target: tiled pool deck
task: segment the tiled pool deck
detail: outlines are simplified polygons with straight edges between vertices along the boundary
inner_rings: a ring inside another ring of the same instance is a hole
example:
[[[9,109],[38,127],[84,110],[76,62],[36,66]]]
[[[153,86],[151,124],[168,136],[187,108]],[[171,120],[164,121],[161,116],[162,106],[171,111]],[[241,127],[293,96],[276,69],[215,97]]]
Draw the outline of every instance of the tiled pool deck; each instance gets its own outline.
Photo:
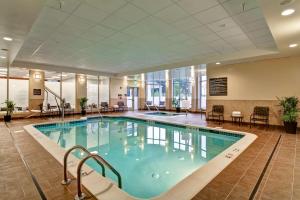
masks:
[[[269,157],[277,142],[280,135],[282,135],[280,142],[271,162],[264,176],[255,199],[273,200],[294,199],[300,199],[300,155],[298,135],[285,134],[281,129],[271,127],[268,129],[261,127],[255,127],[250,129],[248,125],[240,126],[235,124],[227,123],[219,125],[213,122],[206,123],[204,116],[197,114],[190,114],[187,116],[165,117],[164,119],[168,121],[181,123],[185,124],[200,125],[212,127],[221,126],[228,129],[253,133],[258,136],[257,140],[210,183],[193,198],[194,200],[215,199],[249,199],[250,196]],[[23,155],[33,174],[36,178],[47,198],[48,199],[73,199],[76,192],[76,186],[75,182],[68,186],[62,186],[60,183],[62,179],[62,166],[26,132],[22,131],[24,126],[29,124],[47,122],[58,119],[44,119],[34,118],[32,119],[14,120],[9,124],[9,128],[14,138],[16,143]],[[9,133],[4,123],[0,121],[0,191],[2,191],[2,195],[0,199],[40,199],[39,195],[25,167]],[[137,116],[141,113],[127,112],[123,115]],[[91,195],[88,199],[94,199]]]

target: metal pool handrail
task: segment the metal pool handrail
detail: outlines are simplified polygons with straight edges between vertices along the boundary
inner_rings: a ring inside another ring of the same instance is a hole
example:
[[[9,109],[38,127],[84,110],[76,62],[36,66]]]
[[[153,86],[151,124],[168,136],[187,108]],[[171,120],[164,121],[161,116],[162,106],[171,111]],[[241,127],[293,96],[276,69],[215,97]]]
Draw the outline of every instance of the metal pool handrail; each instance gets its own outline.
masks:
[[[64,179],[61,183],[61,184],[66,185],[68,185],[71,181],[71,179],[68,179],[67,168],[67,160],[69,155],[73,150],[78,149],[79,149],[83,151],[88,155],[93,155],[95,154],[91,154],[87,149],[80,145],[76,145],[74,146],[67,151],[64,156],[64,166],[63,164],[64,170]],[[99,160],[95,159],[94,160],[101,166],[102,170],[102,176],[106,177],[105,176],[105,170],[104,166]]]
[[[89,155],[85,157],[85,158],[81,160],[77,168],[77,196],[76,194],[75,199],[84,199],[85,195],[82,191],[81,184],[81,169],[83,165],[88,159],[92,158],[99,161],[100,163],[104,163],[118,178],[118,187],[121,188],[122,188],[122,183],[121,176],[117,170],[113,167],[105,160],[100,156],[96,154],[89,154]]]

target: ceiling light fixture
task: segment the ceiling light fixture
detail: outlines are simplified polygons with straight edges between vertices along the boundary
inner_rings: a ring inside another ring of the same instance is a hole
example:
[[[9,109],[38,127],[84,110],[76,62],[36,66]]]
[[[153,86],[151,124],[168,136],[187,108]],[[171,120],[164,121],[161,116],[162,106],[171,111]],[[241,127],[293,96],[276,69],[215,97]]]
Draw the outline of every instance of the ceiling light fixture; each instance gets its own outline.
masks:
[[[220,65],[221,63],[220,62],[216,62],[216,65]]]
[[[287,16],[291,15],[296,11],[293,9],[285,9],[287,10],[283,10],[281,13],[282,16]]]
[[[3,37],[4,40],[8,41],[12,41],[13,39],[9,37]]]
[[[298,44],[294,43],[295,44],[291,44],[290,43],[289,48],[293,48],[298,46]]]
[[[0,56],[1,59],[6,59],[6,57],[4,56]]]

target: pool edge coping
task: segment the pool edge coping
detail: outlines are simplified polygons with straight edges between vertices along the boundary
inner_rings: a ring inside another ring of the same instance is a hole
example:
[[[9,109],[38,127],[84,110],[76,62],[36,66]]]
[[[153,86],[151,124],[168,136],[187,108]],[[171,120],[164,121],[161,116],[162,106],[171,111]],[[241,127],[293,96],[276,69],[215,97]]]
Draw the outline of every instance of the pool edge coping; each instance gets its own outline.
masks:
[[[167,191],[151,199],[155,200],[182,199],[191,199],[198,193],[231,163],[256,140],[257,136],[254,134],[250,133],[219,128],[214,128],[197,125],[174,122],[170,122],[158,119],[141,118],[136,116],[110,115],[105,115],[108,117],[120,117],[143,120],[149,120],[166,124],[183,126],[189,128],[197,128],[238,134],[243,135],[239,140],[223,151],[204,165],[180,181]],[[91,173],[95,175],[83,176],[82,179],[82,185],[92,194],[98,199],[104,200],[117,199],[140,199],[135,197],[134,197],[117,187],[109,178],[105,178],[97,173]],[[33,126],[61,123],[62,121],[51,121],[51,122],[32,124],[24,126],[25,131],[29,134],[63,166],[63,157],[66,151]],[[68,171],[74,177],[76,177],[76,172],[77,166],[80,160],[71,154],[67,162],[73,164],[68,166]],[[79,119],[63,121],[65,123],[76,121],[85,121],[91,118],[98,118],[101,116],[93,116],[89,117],[83,117]],[[95,171],[85,164],[83,170],[87,172]]]

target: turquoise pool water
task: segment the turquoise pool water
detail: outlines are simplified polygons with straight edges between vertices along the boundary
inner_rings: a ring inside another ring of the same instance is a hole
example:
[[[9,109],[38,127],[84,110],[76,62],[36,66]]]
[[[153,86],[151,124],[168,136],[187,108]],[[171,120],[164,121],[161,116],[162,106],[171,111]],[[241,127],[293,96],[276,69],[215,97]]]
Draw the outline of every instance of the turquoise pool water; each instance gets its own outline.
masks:
[[[87,148],[91,152],[96,152],[111,164],[121,174],[123,183],[123,190],[133,196],[146,199],[157,196],[167,191],[177,183],[205,164],[224,150],[240,139],[243,136],[236,134],[231,134],[196,128],[191,129],[181,126],[150,122],[123,117],[106,117],[102,120],[97,118],[63,124],[37,125],[36,128],[58,144],[63,148],[68,149],[75,145],[81,145]],[[86,163],[101,174],[101,169],[93,160],[90,160]],[[117,182],[116,176],[107,170],[107,177]],[[79,158],[85,156],[81,153],[75,150],[74,154]]]
[[[164,112],[156,111],[158,112],[153,112],[145,113],[146,115],[161,116],[171,116],[184,115],[182,114],[176,113]]]

